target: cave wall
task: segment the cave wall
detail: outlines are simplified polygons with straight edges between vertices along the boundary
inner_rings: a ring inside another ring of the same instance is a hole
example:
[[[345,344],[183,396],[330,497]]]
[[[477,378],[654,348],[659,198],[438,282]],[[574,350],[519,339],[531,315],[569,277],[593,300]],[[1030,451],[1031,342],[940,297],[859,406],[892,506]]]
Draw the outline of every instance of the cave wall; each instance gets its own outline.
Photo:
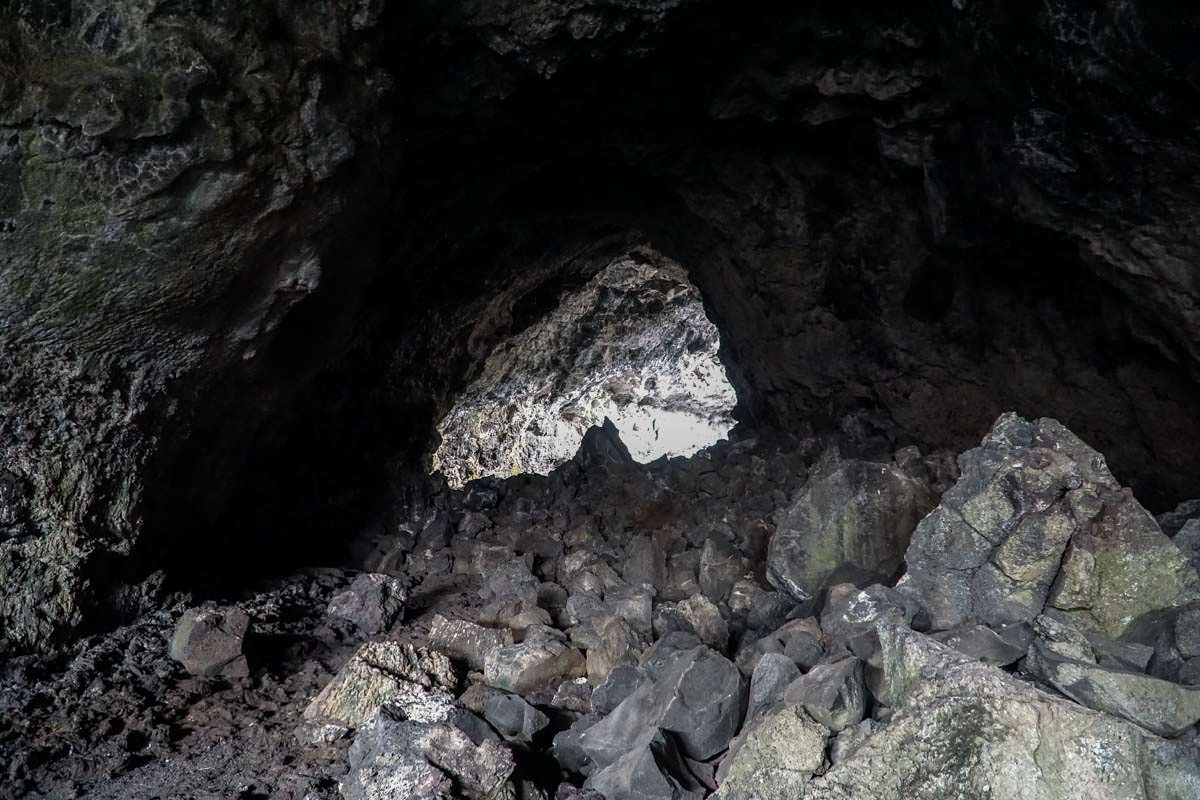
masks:
[[[217,568],[231,546],[260,543],[245,560],[280,565],[280,541],[345,535],[377,509],[379,488],[418,468],[433,446],[433,425],[485,359],[489,342],[521,328],[585,260],[643,240],[689,268],[718,327],[744,424],[798,430],[851,429],[861,440],[957,447],[972,443],[1002,409],[1058,417],[1109,456],[1115,472],[1152,507],[1200,494],[1200,454],[1195,449],[1200,320],[1197,316],[1198,13],[1145,2],[935,3],[804,9],[793,3],[661,2],[283,2],[253,6],[219,2],[8,0],[0,33],[0,504],[0,640],[17,649],[41,646],[126,609],[138,595],[120,590],[162,567]],[[512,299],[482,315],[498,292]]]

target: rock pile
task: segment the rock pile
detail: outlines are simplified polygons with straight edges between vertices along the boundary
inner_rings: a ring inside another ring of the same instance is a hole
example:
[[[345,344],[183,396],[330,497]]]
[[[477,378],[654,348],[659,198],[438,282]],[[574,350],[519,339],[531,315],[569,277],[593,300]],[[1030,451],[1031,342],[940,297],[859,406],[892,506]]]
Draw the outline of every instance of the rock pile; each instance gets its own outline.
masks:
[[[98,786],[77,782],[88,797],[205,796],[213,771],[227,784],[256,773],[258,762],[306,764],[305,775],[273,772],[254,792],[310,800],[449,800],[862,800],[1017,798],[1028,800],[1196,800],[1200,791],[1200,578],[1179,540],[1200,521],[1200,506],[1187,505],[1157,521],[1110,474],[1102,457],[1057,422],[1004,415],[977,447],[956,459],[907,449],[875,461],[817,441],[722,443],[695,457],[636,465],[611,427],[591,429],[576,457],[549,475],[479,480],[453,492],[441,486],[398,508],[386,532],[363,545],[362,572],[321,571],[230,606],[184,607],[155,623],[160,650],[178,659],[152,680],[153,648],[124,649],[117,638],[103,648],[131,697],[150,686],[166,702],[147,750],[163,757]],[[91,662],[81,656],[58,685],[49,683],[4,718],[32,714],[28,735],[54,730],[58,717],[39,716],[50,695],[78,696]],[[187,736],[200,723],[226,736],[224,749]],[[256,710],[219,729],[220,712],[254,702]],[[59,774],[79,776],[66,752]]]
[[[1200,675],[1200,579],[1187,556],[1107,470],[1103,458],[1057,422],[1004,415],[980,445],[957,460],[903,450],[884,462],[849,458],[811,442],[778,451],[747,442],[716,447],[701,457],[635,465],[610,429],[593,429],[576,460],[548,476],[487,480],[433,496],[423,509],[407,509],[398,532],[377,544],[375,564],[390,564],[416,597],[458,588],[457,602],[416,611],[410,632],[426,628],[423,645],[447,653],[466,670],[466,689],[434,721],[407,707],[413,700],[387,701],[355,736],[345,797],[384,797],[378,786],[404,786],[404,797],[497,797],[605,797],[609,800],[723,798],[1075,797],[1179,798],[1200,796]],[[381,736],[391,736],[390,767],[380,767]],[[432,739],[456,750],[434,752]]]

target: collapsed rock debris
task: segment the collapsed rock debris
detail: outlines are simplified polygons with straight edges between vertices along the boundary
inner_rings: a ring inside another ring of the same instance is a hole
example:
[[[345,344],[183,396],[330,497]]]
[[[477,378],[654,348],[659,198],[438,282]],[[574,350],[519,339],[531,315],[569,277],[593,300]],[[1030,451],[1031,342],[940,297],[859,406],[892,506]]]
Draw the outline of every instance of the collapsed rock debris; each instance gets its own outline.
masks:
[[[843,458],[830,440],[739,440],[647,465],[611,459],[616,431],[590,430],[575,458],[545,476],[486,479],[397,508],[395,530],[376,539],[359,573],[327,570],[299,574],[224,606],[160,611],[116,632],[86,639],[57,665],[26,657],[7,664],[0,741],[12,754],[7,779],[26,796],[118,798],[245,796],[376,798],[818,798],[983,796],[1154,800],[1195,797],[1200,785],[1200,576],[1156,520],[1113,480],[1101,456],[1055,420],[1029,421],[1008,413],[978,446],[954,459],[909,448],[878,460]],[[879,528],[878,549],[860,547]]]

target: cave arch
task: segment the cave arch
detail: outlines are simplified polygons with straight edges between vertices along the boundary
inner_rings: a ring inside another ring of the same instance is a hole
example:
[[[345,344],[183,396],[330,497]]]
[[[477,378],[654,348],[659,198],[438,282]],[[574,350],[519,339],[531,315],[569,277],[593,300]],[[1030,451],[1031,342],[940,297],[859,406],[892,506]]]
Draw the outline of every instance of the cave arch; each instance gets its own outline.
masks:
[[[735,392],[718,357],[720,339],[717,327],[706,317],[699,293],[682,266],[643,246],[604,264],[583,286],[564,292],[548,312],[499,344],[486,357],[475,379],[461,392],[437,426],[440,442],[432,457],[432,473],[444,475],[455,488],[482,476],[504,477],[531,472],[545,474],[574,455],[587,429],[610,418],[636,461],[648,462],[663,456],[689,455],[727,436],[734,423]]]

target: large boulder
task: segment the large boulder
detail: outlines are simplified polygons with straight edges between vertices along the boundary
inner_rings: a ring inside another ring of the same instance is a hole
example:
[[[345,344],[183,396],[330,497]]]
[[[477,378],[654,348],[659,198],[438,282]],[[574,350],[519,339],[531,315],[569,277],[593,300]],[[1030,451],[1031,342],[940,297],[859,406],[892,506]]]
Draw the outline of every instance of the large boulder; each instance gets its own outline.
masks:
[[[1143,615],[1200,598],[1200,579],[1176,546],[1159,529],[1155,521],[1111,475],[1102,456],[1053,419],[1027,421],[1012,413],[999,418],[980,446],[960,456],[961,477],[916,529],[906,556],[908,570],[901,589],[920,598],[935,629],[946,630],[974,621],[995,625],[1032,621],[1049,605],[1067,612],[1113,639]]]
[[[405,718],[421,720],[439,719],[445,716],[445,709],[454,703],[451,694],[457,686],[457,676],[449,659],[441,653],[401,642],[370,642],[361,646],[327,685],[321,690],[304,711],[304,719],[316,723],[330,723],[353,728],[371,719],[383,704],[393,704],[405,709]]]
[[[450,800],[455,797],[470,800],[497,800],[514,770],[513,754],[495,738],[483,738],[477,741],[453,722],[415,722],[396,715],[387,709],[378,711],[358,732],[349,753],[350,768],[339,789],[345,800]]]
[[[1072,699],[1088,707],[1124,718],[1162,736],[1178,736],[1194,726],[1200,719],[1200,688],[1189,687],[1124,669],[1107,668],[1088,661],[1063,657],[1052,652],[1036,640],[1031,646],[1025,664],[1029,672]]]
[[[241,609],[231,608],[194,608],[186,610],[174,630],[169,649],[171,658],[181,663],[189,673],[199,676],[247,677],[250,673],[246,652],[246,639],[251,627],[250,617]]]
[[[1020,798],[1024,800],[1180,800],[1200,796],[1200,751],[1194,742],[1162,739],[1135,725],[1057,697],[902,626],[881,621],[882,665],[895,711],[890,723],[857,740],[824,774],[807,781],[793,774],[776,781],[755,779],[753,794],[730,791],[729,797],[752,797],[759,800],[943,800],[947,798]],[[813,748],[784,742],[769,763],[781,772],[806,759]],[[760,761],[738,751],[729,769],[730,776],[752,766],[755,774],[767,773]]]
[[[917,522],[934,506],[928,486],[914,479],[893,464],[841,459],[830,452],[794,499],[782,523],[770,540],[767,560],[768,580],[801,603],[810,600],[833,580],[846,579],[862,584],[892,578],[899,568]]]
[[[671,653],[661,671],[656,673],[653,681],[642,684],[605,718],[582,733],[581,748],[596,766],[604,768],[618,761],[645,731],[657,729],[670,733],[685,757],[701,761],[709,759],[724,750],[737,731],[745,708],[746,684],[734,663],[704,646],[696,646],[689,649]]]

